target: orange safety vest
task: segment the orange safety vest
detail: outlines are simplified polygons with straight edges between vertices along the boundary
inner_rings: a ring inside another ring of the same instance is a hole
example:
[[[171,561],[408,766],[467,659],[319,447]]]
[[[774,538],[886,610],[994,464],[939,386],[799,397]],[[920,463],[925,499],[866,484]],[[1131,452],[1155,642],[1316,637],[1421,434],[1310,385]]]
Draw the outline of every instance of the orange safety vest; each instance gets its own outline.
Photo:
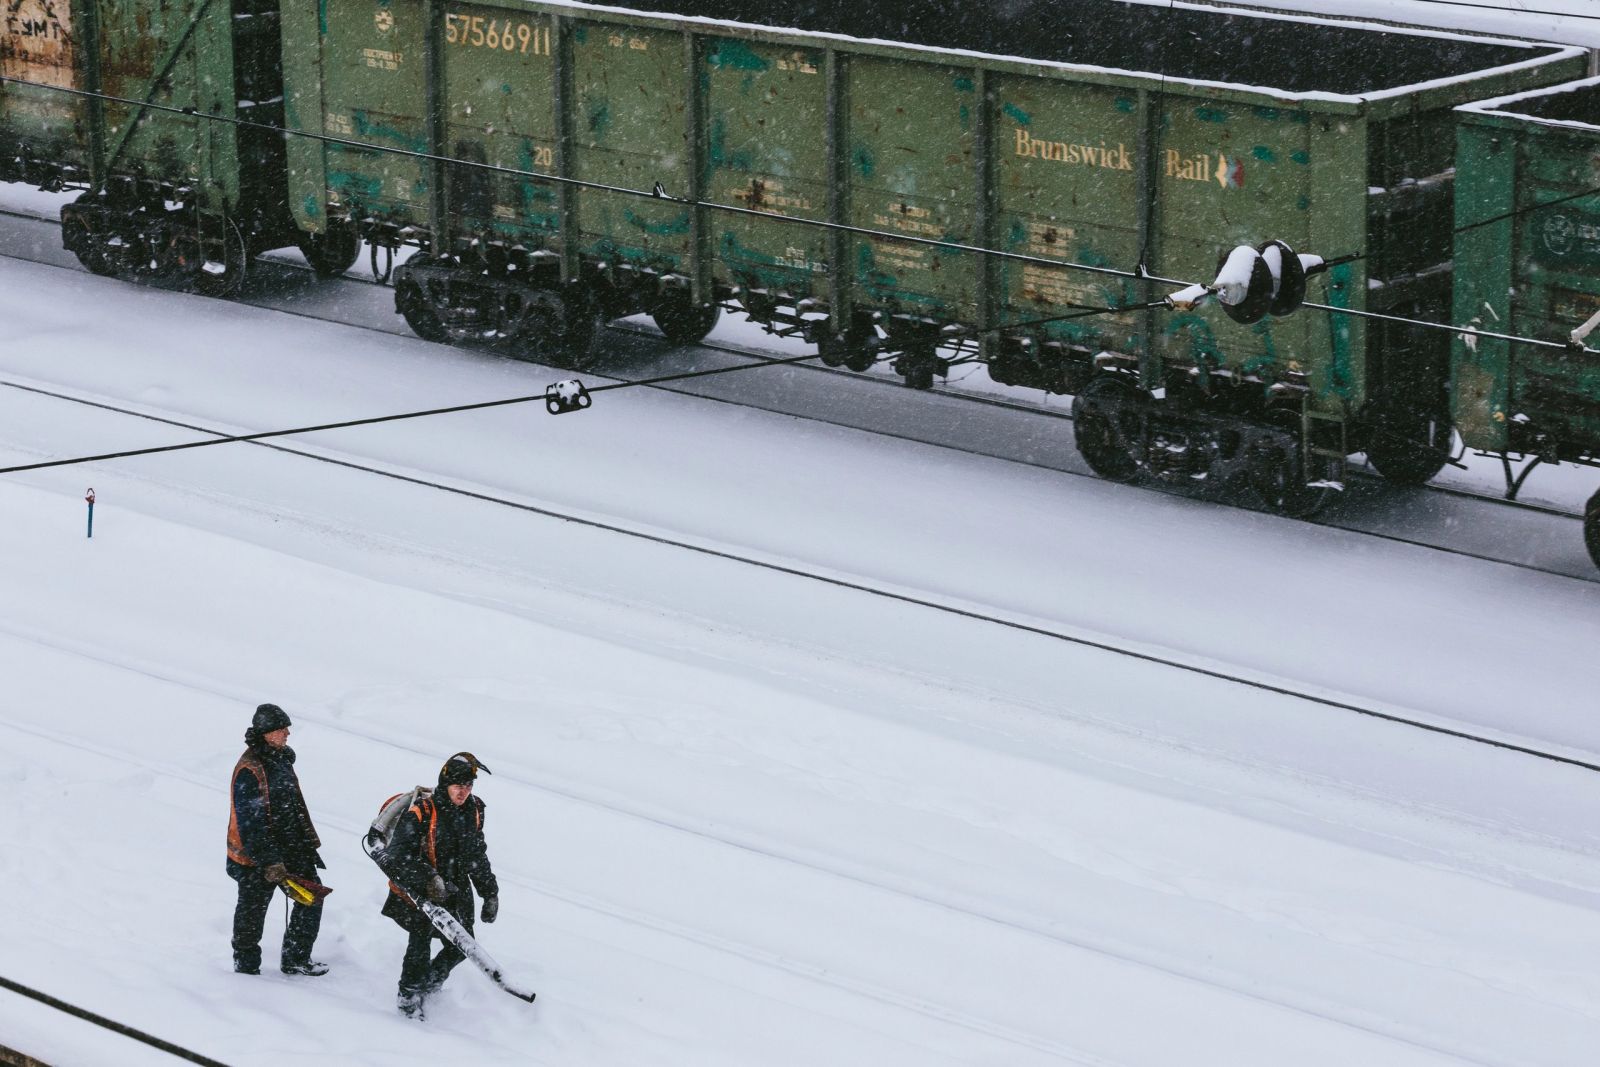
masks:
[[[238,827],[238,818],[234,797],[238,775],[242,772],[251,773],[257,778],[264,808],[270,821],[270,798],[265,769],[258,758],[248,750],[240,757],[230,778],[229,798],[230,802],[230,814],[227,839],[227,854],[229,859],[243,866],[252,867],[256,864],[245,852]]]
[[[431,797],[419,800],[410,807],[407,814],[416,816],[419,821],[426,820],[427,830],[423,841],[424,855],[430,866],[437,870],[437,805]],[[390,889],[403,900],[415,907],[416,903],[392,878],[389,882]],[[482,808],[475,807],[474,812],[478,830],[482,829]],[[384,808],[402,794],[397,794],[384,802]]]

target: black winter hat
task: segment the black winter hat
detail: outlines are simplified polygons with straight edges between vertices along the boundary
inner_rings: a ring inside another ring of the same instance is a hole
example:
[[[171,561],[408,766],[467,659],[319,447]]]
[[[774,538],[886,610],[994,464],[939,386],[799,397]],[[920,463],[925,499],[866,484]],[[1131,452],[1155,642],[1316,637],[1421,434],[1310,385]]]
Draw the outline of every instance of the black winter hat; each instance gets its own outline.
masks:
[[[267,703],[258,706],[253,717],[252,728],[259,736],[280,729],[291,726],[291,719],[278,705]]]
[[[458,752],[447,759],[441,768],[438,780],[438,785],[440,789],[452,784],[466,784],[475,781],[478,771],[493,773],[472,754],[468,752]]]

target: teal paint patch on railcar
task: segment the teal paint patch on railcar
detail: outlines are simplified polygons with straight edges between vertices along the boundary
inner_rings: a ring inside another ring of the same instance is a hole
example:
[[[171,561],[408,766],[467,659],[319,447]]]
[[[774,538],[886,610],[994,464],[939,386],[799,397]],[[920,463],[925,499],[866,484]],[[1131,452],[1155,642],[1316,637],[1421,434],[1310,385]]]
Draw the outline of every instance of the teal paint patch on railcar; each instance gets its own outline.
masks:
[[[320,34],[325,38],[328,33],[327,4],[329,0],[318,0],[318,21]]]
[[[1221,365],[1221,348],[1208,321],[1201,315],[1191,313],[1171,316],[1162,331],[1163,338],[1176,344],[1182,336],[1187,338],[1187,358],[1198,366]]]
[[[1211,108],[1202,106],[1195,109],[1195,117],[1201,121],[1211,123],[1226,123],[1229,117],[1227,112],[1218,108]]]
[[[1004,114],[1016,121],[1019,125],[1026,126],[1031,125],[1031,115],[1015,105],[1009,102],[1002,104],[1002,110]]]
[[[867,147],[858,145],[852,153],[852,163],[864,178],[871,178],[875,172],[876,166],[875,158]]]
[[[328,175],[329,185],[342,193],[365,200],[377,199],[382,193],[382,181],[379,177],[360,172],[341,170],[330,170]]]
[[[611,116],[608,102],[600,101],[591,109],[587,119],[587,129],[598,137],[604,136],[611,124]]]
[[[1268,163],[1276,163],[1278,158],[1276,153],[1270,147],[1263,145],[1255,145],[1252,151],[1254,158],[1260,161]]]
[[[722,39],[708,55],[707,59],[709,64],[716,67],[760,73],[771,69],[771,62],[757,53],[741,42]]]
[[[1345,399],[1350,399],[1353,384],[1351,326],[1350,316],[1329,314],[1330,347],[1329,384],[1334,393]],[[1348,307],[1350,290],[1354,273],[1350,264],[1340,264],[1330,269],[1327,302],[1333,307]]]
[[[1312,202],[1309,196],[1301,195],[1297,198],[1296,205],[1297,210],[1304,212],[1310,210]]]
[[[1124,96],[1116,99],[1114,105],[1117,111],[1126,114],[1131,114],[1135,112],[1137,108],[1137,103],[1133,98]]]
[[[1256,106],[1252,108],[1252,114],[1257,118],[1272,122],[1280,121],[1280,113],[1279,109],[1268,107]]]
[[[319,199],[315,196],[308,194],[303,197],[302,204],[303,213],[309,218],[315,219],[321,215],[321,206]]]
[[[961,92],[971,92],[975,91],[975,82],[970,76],[962,75],[958,75],[954,79],[952,84],[956,91]]]
[[[629,225],[655,236],[681,236],[690,232],[691,221],[689,212],[685,211],[670,221],[664,222],[653,221],[638,214],[631,209],[624,209],[623,214],[624,219]]]
[[[712,169],[728,169],[748,172],[755,169],[755,158],[752,150],[729,151],[727,145],[727,129],[725,119],[720,115],[713,119],[708,135],[707,148],[707,156]]]
[[[580,24],[575,27],[573,31],[575,43],[581,45],[587,43],[588,33],[587,27]]]
[[[1309,165],[1311,161],[1311,157],[1309,152],[1303,149],[1299,149],[1290,154],[1291,161],[1302,166]]]
[[[351,114],[355,134],[360,137],[378,140],[386,140],[414,152],[425,153],[429,148],[426,135],[410,135],[385,121],[372,119],[369,112],[363,109],[354,109]]]

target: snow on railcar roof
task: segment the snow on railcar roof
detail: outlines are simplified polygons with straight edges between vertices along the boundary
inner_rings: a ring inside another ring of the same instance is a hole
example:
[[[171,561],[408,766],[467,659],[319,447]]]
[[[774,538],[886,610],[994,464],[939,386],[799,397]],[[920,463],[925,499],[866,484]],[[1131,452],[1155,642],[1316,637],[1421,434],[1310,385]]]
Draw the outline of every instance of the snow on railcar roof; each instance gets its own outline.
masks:
[[[1457,107],[1457,111],[1470,114],[1489,114],[1532,121],[1544,125],[1595,131],[1600,131],[1600,77],[1593,77],[1511,95],[1475,102]]]
[[[1084,73],[1099,73],[1297,99],[1358,103],[1470,82],[1584,54],[1576,47],[1260,10],[1144,0],[1002,0],[989,6],[945,0],[888,0],[870,5],[844,0],[804,0],[797,14],[777,17],[766,0],[653,0],[651,9],[568,0],[533,0],[546,6],[665,19],[706,26],[782,33],[828,41],[846,40],[953,56],[994,59]]]

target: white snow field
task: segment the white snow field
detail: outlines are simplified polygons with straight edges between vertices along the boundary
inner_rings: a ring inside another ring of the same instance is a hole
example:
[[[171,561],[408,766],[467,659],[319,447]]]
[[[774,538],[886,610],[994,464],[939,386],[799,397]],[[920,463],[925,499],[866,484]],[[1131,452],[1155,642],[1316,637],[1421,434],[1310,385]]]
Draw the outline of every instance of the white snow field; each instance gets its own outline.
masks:
[[[590,412],[551,418],[537,403],[279,440],[279,449],[237,444],[0,477],[0,775],[10,786],[0,854],[0,974],[228,1063],[867,1064],[1590,1064],[1600,1030],[1600,775],[932,607],[943,604],[1595,759],[1596,585],[702,400],[639,389],[602,394]],[[563,371],[0,259],[0,378],[237,433],[537,393]],[[443,757],[465,748],[494,768],[480,783],[503,908],[483,944],[541,999],[530,1008],[460,967],[421,1025],[394,1011],[402,932],[378,914],[385,883],[357,840],[384,797],[433,778]],[[282,914],[270,920],[263,977],[234,976],[227,944],[234,889],[223,870],[227,778],[255,703],[284,705],[333,888],[317,953],[334,967],[325,979],[288,979],[273,970]],[[196,439],[193,432],[0,386],[0,466]],[[161,1055],[0,991],[0,1041],[54,1065],[157,1062]],[[298,449],[610,524],[611,530],[312,460]],[[916,604],[680,546],[713,549],[924,600]],[[99,497],[90,541],[82,496],[91,484]]]

